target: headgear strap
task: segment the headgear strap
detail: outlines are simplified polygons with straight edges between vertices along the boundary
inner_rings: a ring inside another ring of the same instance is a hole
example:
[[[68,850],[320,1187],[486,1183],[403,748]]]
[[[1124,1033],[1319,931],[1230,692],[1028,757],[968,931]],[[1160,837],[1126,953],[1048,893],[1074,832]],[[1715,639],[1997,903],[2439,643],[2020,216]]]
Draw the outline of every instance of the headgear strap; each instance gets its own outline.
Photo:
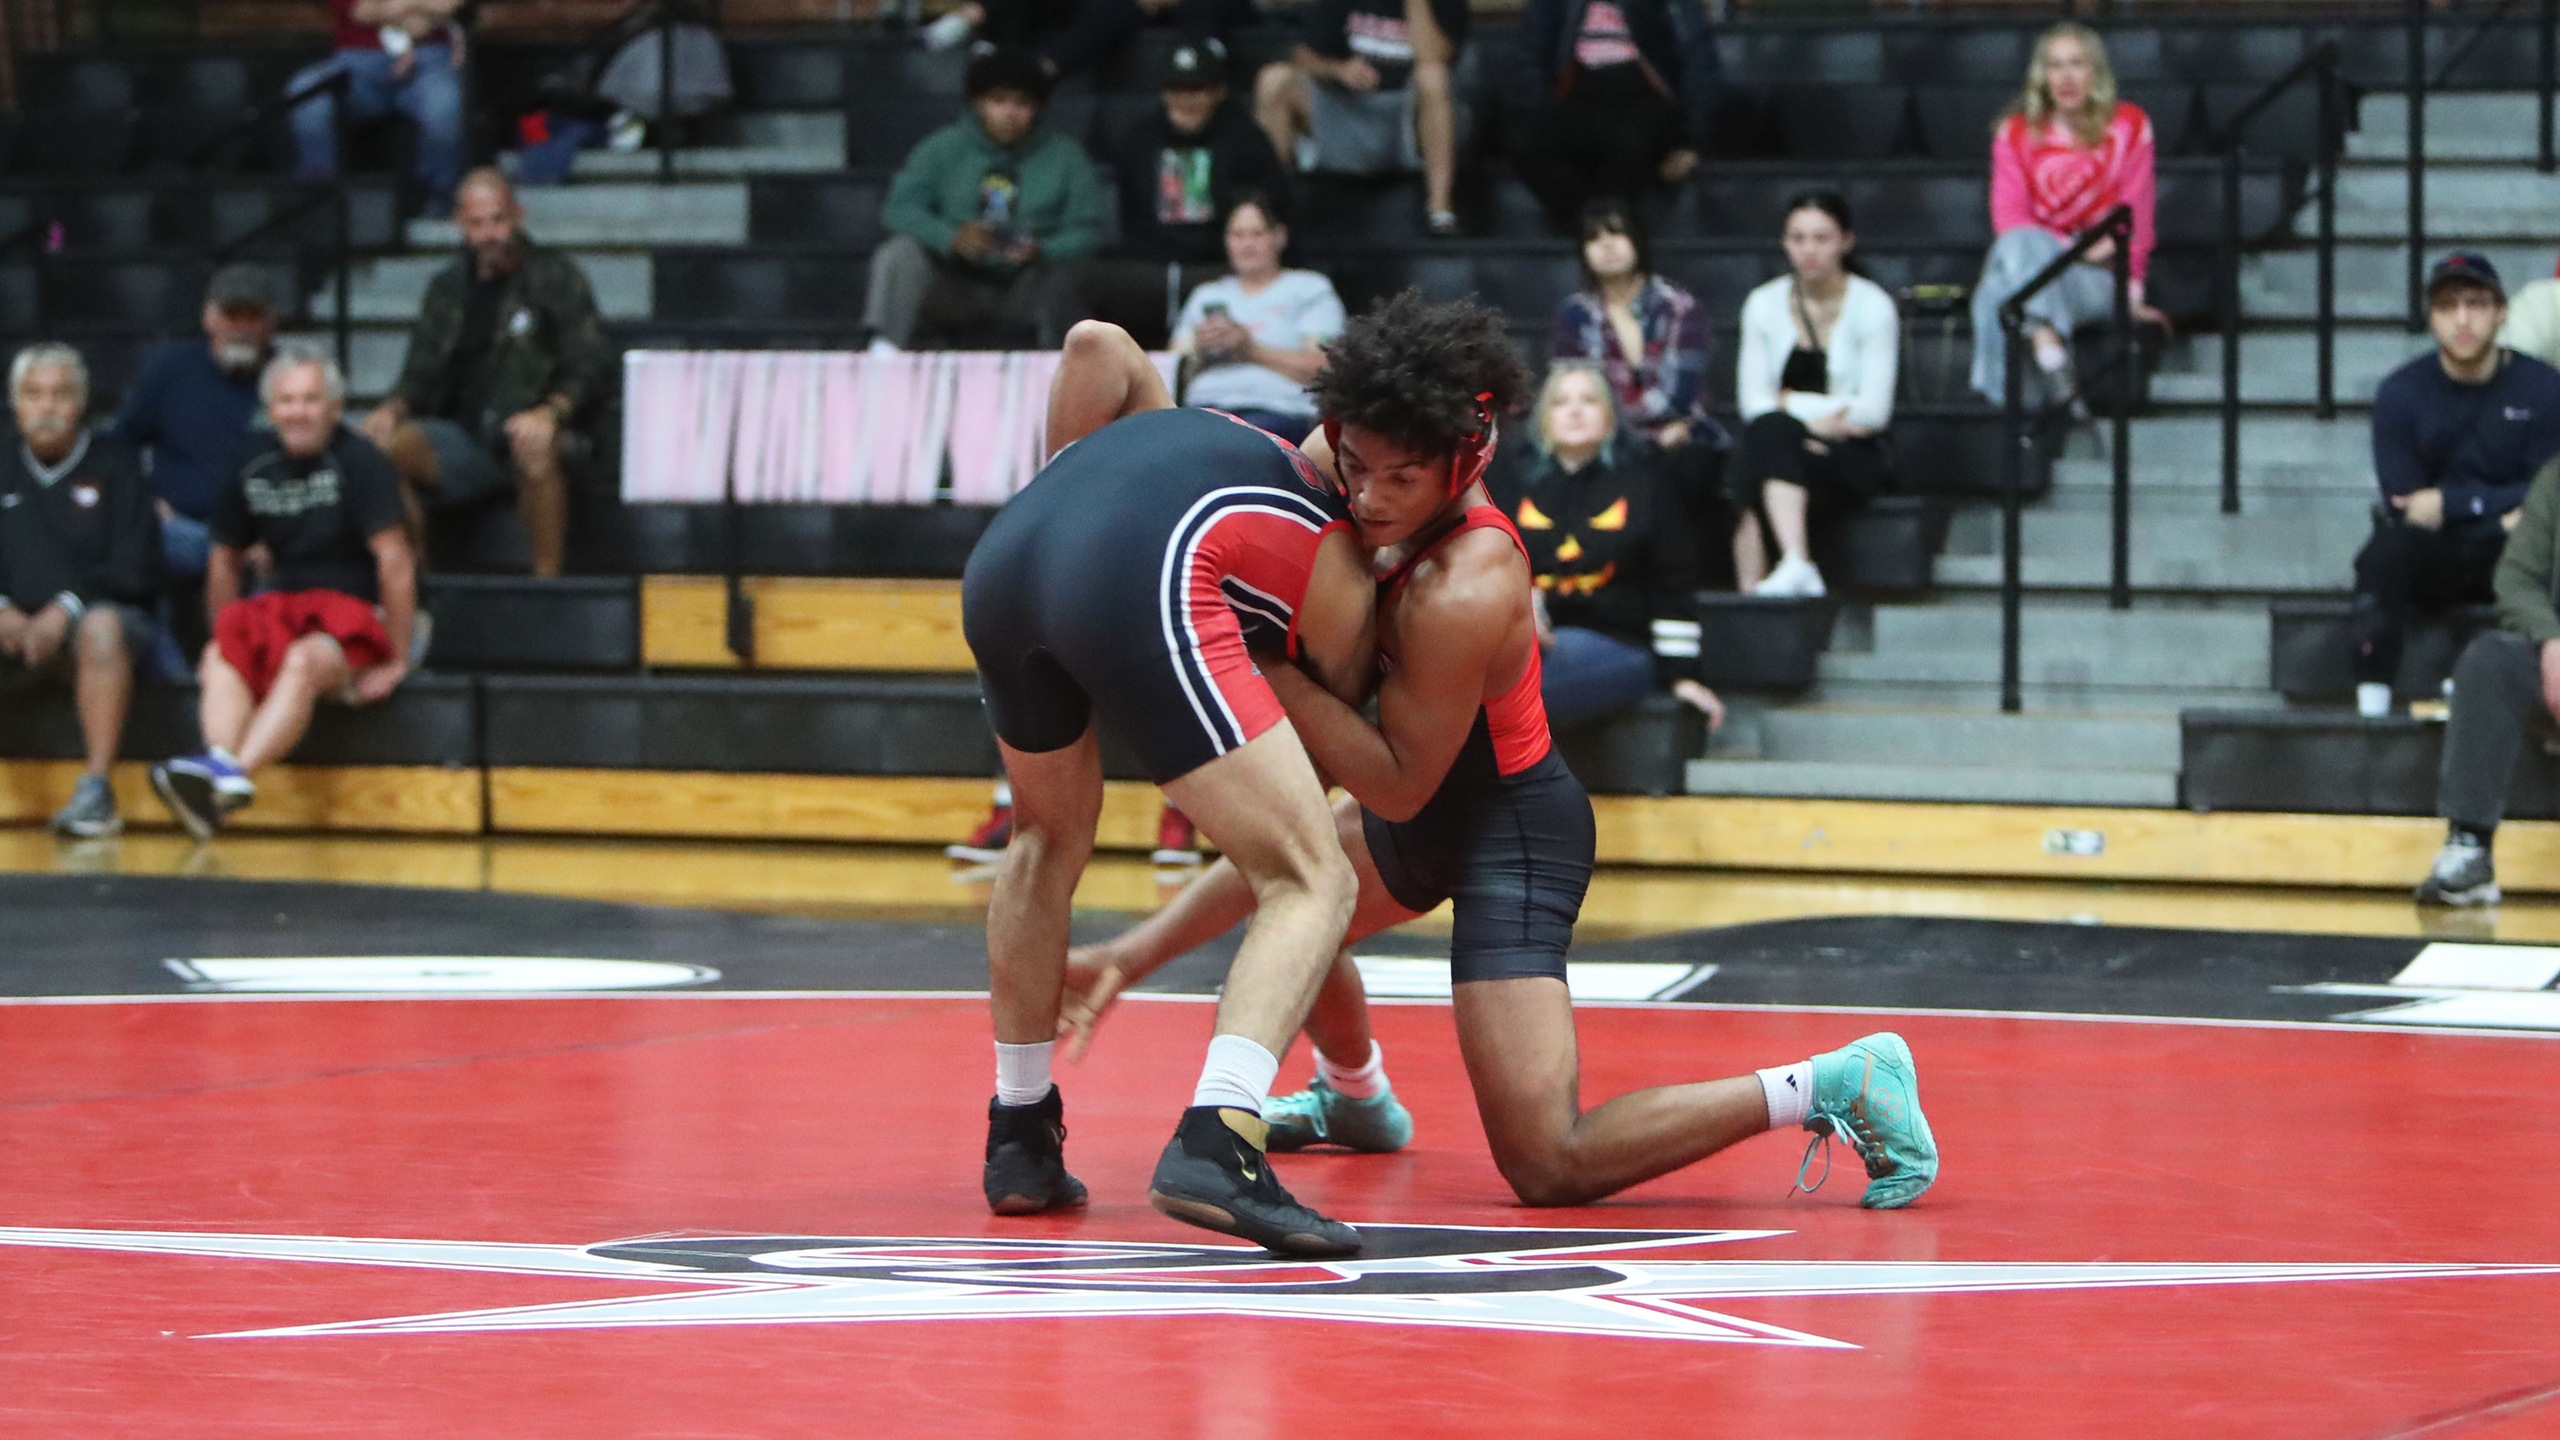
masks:
[[[1447,495],[1453,499],[1484,477],[1494,454],[1498,437],[1498,425],[1490,410],[1491,392],[1481,392],[1474,396],[1477,428],[1460,437],[1453,451]],[[1335,468],[1339,473],[1341,450],[1341,422],[1328,416],[1321,422],[1321,428],[1335,457]]]

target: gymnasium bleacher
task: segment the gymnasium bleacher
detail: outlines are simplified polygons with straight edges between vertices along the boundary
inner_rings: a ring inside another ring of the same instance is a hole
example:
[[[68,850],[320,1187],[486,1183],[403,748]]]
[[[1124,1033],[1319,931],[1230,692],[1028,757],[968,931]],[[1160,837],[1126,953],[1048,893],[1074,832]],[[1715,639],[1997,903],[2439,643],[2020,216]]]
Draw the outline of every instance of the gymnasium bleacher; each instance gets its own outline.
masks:
[[[2392,306],[2391,150],[2352,142],[2346,183],[2384,197],[2342,214],[2341,419],[2310,419],[2300,269],[2319,118],[2309,89],[2293,91],[2251,128],[2241,194],[2251,327],[2249,511],[2224,518],[2197,501],[2210,479],[2221,123],[2324,38],[2370,120],[2405,73],[2399,6],[2293,6],[2101,18],[2123,89],[2159,126],[2161,239],[2151,296],[2180,321],[2137,427],[2137,607],[2101,610],[2091,550],[2102,442],[2084,433],[2030,467],[2028,713],[1995,717],[1986,695],[2002,417],[1964,394],[1965,318],[1912,307],[1896,431],[1904,487],[1845,526],[1822,559],[1840,594],[1819,603],[1701,595],[1707,680],[1741,701],[1713,748],[1696,716],[1667,700],[1565,740],[1569,760],[1596,793],[2430,814],[2437,729],[2343,714],[2342,594],[2364,469],[2361,406],[2379,369],[2408,350]],[[258,824],[942,841],[974,820],[995,762],[957,631],[956,574],[988,512],[975,506],[626,505],[615,482],[614,422],[573,506],[571,580],[527,582],[511,517],[437,533],[425,602],[438,619],[429,673],[372,713],[326,712]],[[571,185],[527,194],[531,231],[587,266],[617,342],[634,349],[852,349],[885,185],[909,145],[957,110],[961,58],[923,52],[898,24],[824,22],[833,6],[731,5],[732,113],[692,136],[664,188],[653,155],[583,155]],[[216,260],[246,256],[290,273],[308,304],[294,327],[325,334],[333,317],[330,207],[271,224],[303,199],[272,123],[204,149],[257,111],[322,44],[305,6],[204,6],[202,31],[19,54],[16,114],[0,120],[0,340],[67,338],[92,359],[105,409],[147,343],[187,333]],[[1655,258],[1716,317],[1715,403],[1730,411],[1731,328],[1744,294],[1781,264],[1773,233],[1780,197],[1818,179],[1851,197],[1867,272],[1891,291],[1972,282],[1987,242],[1985,138],[2050,7],[1796,15],[1771,4],[1720,27],[1726,78],[1715,147],[1672,205]],[[1309,182],[1292,261],[1328,272],[1353,308],[1411,284],[1435,299],[1476,293],[1506,311],[1532,360],[1576,262],[1499,163],[1469,163],[1460,182],[1465,238],[1425,238],[1417,183]],[[388,386],[418,292],[451,245],[449,224],[397,220],[399,135],[364,136],[349,196],[352,384],[359,404]],[[614,7],[488,5],[475,57],[483,100],[523,95]],[[2509,95],[2535,83],[2530,31],[2506,12],[2440,18],[2433,36],[2443,89]],[[0,752],[11,764],[0,819],[39,819],[77,738],[68,703],[0,710]],[[1155,101],[1138,81],[1169,36],[1148,34],[1120,66],[1061,88],[1048,123],[1091,141]],[[188,748],[192,698],[173,689],[140,700],[125,749],[137,760]],[[1504,17],[1479,27],[1478,112],[1494,118],[1517,51]],[[2431,690],[2475,617],[2455,617],[2411,646],[2405,694]],[[1106,840],[1143,846],[1153,832],[1139,786],[1119,788]],[[730,653],[727,573],[753,598],[753,666]],[[1287,52],[1289,29],[1273,23],[1241,37],[1235,73]],[[2517,814],[2560,815],[2549,780],[2528,777]],[[1679,859],[1693,846],[1627,839],[1617,859]],[[2480,224],[2548,266],[2540,236],[2505,232],[2492,205]],[[138,780],[120,777],[129,815],[157,816]]]

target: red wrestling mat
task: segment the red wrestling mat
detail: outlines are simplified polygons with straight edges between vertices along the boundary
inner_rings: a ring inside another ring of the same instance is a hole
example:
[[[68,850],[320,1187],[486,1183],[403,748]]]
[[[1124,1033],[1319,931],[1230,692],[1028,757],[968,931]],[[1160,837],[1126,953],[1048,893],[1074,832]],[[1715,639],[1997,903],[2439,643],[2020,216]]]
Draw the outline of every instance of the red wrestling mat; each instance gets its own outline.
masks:
[[[2495,1266],[2560,1266],[2559,1046],[2540,1039],[2024,1019],[1905,1017],[1947,1170],[1911,1212],[1860,1212],[1854,1159],[1817,1196],[1785,1198],[1799,1139],[1768,1137],[1596,1208],[1536,1213],[1511,1205],[1485,1154],[1442,1007],[1384,1008],[1379,1024],[1421,1140],[1399,1157],[1284,1157],[1282,1172],[1303,1199],[1372,1229],[1373,1255],[1337,1266],[1264,1265],[1149,1211],[1143,1184],[1193,1076],[1210,1011],[1197,1003],[1124,1004],[1089,1063],[1065,1071],[1071,1160],[1096,1197],[1083,1218],[996,1222],[976,1193],[988,1070],[982,1005],[945,998],[700,998],[0,1005],[0,1336],[0,1432],[12,1436],[1159,1436],[2378,1437],[2560,1434],[2560,1275]],[[1798,1058],[1871,1027],[1857,1016],[1671,1007],[1584,1011],[1585,1097]]]

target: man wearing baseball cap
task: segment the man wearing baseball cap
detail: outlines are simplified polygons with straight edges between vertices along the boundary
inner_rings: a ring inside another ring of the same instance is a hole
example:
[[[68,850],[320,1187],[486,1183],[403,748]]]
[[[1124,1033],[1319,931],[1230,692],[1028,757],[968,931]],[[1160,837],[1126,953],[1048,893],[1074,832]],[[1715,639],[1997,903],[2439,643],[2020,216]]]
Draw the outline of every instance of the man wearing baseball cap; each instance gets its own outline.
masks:
[[[2436,263],[2428,282],[2430,328],[2437,348],[2392,372],[2376,392],[2372,415],[2374,468],[2381,492],[2374,533],[2356,560],[2352,624],[2360,714],[2387,715],[2410,609],[2484,603],[2492,599],[2492,575],[2535,470],[2560,451],[2560,370],[2496,343],[2506,311],[2505,290],[2492,263],[2476,251],[2454,251]]]
[[[257,391],[259,373],[272,354],[279,317],[289,308],[284,287],[272,272],[251,264],[231,264],[213,274],[201,316],[203,338],[164,342],[147,353],[112,425],[113,435],[142,454],[161,524],[163,552],[162,576],[172,597],[188,597],[166,617],[179,639],[159,664],[182,679],[192,670],[189,658],[208,636],[207,619],[196,611],[202,595],[208,552],[207,523],[224,491],[236,481],[254,443],[269,429]]]
[[[1158,70],[1161,103],[1123,129],[1108,151],[1120,203],[1120,239],[1112,255],[1089,264],[1079,281],[1089,312],[1121,324],[1150,349],[1166,344],[1174,311],[1188,289],[1226,270],[1223,221],[1238,198],[1250,192],[1283,197],[1290,177],[1248,113],[1228,100],[1228,53],[1221,42],[1211,38],[1172,49]]]

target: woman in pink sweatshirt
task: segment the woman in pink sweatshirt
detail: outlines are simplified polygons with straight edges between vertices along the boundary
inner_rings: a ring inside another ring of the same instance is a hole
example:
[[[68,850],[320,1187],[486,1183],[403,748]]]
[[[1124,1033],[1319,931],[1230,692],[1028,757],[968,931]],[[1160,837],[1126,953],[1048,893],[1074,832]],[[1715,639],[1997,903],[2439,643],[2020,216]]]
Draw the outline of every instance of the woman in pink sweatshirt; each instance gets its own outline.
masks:
[[[1996,403],[2002,401],[2006,358],[1997,309],[2070,245],[2073,238],[2121,202],[2134,211],[2129,260],[2136,314],[2149,323],[2163,323],[2159,313],[2143,302],[2143,286],[2154,238],[2155,156],[2152,122],[2138,106],[2120,99],[2101,39],[2084,25],[2064,23],[2039,37],[2023,92],[1994,131],[1990,210],[1996,238],[1973,296],[1974,352],[1971,387]],[[2101,241],[2069,273],[2033,297],[2026,306],[2035,361],[2048,401],[2064,401],[2071,392],[2068,338],[2075,327],[2112,315],[2112,241]]]

